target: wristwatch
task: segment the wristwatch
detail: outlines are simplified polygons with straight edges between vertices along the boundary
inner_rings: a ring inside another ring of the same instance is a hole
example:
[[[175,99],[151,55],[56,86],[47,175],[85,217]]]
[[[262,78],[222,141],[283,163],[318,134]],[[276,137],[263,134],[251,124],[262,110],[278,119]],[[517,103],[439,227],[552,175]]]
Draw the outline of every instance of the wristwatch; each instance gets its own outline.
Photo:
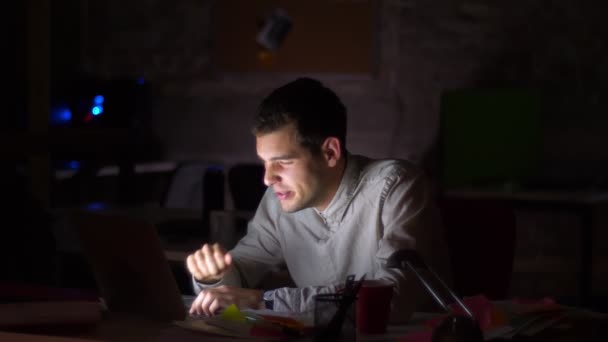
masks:
[[[274,290],[269,290],[264,292],[263,293],[262,299],[263,299],[266,309],[273,310],[274,308]]]

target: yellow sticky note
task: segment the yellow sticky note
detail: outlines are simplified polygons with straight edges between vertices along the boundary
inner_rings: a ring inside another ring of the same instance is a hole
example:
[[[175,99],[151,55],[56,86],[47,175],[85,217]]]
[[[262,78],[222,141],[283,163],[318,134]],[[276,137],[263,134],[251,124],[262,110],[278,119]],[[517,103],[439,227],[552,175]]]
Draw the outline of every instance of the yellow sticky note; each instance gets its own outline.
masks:
[[[222,313],[221,314],[221,318],[227,320],[235,321],[244,322],[247,320],[245,315],[241,312],[235,304],[231,304],[231,305],[224,309]]]

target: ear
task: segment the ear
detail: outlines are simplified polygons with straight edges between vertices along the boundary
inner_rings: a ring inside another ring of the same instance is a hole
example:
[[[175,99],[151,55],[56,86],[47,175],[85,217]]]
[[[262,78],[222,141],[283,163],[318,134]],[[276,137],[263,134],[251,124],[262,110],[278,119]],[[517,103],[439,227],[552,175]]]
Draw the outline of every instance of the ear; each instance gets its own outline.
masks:
[[[339,139],[335,137],[328,137],[326,139],[321,147],[321,151],[322,155],[326,162],[329,167],[333,167],[337,165],[342,156],[341,155],[341,146]]]

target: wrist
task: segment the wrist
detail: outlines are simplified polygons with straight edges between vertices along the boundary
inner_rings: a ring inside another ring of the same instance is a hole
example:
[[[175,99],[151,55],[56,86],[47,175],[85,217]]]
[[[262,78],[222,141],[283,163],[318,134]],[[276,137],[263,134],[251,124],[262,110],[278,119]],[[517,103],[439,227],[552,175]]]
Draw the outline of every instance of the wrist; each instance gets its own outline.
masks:
[[[194,278],[197,282],[203,285],[215,285],[222,280],[222,279],[221,275],[220,277],[207,277],[200,279]]]

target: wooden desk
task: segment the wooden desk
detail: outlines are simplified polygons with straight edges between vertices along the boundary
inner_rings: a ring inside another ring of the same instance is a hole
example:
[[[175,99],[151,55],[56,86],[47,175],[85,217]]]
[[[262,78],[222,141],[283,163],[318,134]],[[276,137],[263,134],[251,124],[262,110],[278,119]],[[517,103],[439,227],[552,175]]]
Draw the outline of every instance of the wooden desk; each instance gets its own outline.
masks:
[[[448,190],[442,195],[447,198],[501,201],[506,202],[517,210],[537,210],[557,212],[571,212],[577,215],[581,223],[579,234],[580,252],[578,277],[579,285],[579,305],[586,306],[590,304],[591,290],[593,246],[593,230],[594,210],[598,205],[608,203],[608,191],[507,191],[468,189]]]

